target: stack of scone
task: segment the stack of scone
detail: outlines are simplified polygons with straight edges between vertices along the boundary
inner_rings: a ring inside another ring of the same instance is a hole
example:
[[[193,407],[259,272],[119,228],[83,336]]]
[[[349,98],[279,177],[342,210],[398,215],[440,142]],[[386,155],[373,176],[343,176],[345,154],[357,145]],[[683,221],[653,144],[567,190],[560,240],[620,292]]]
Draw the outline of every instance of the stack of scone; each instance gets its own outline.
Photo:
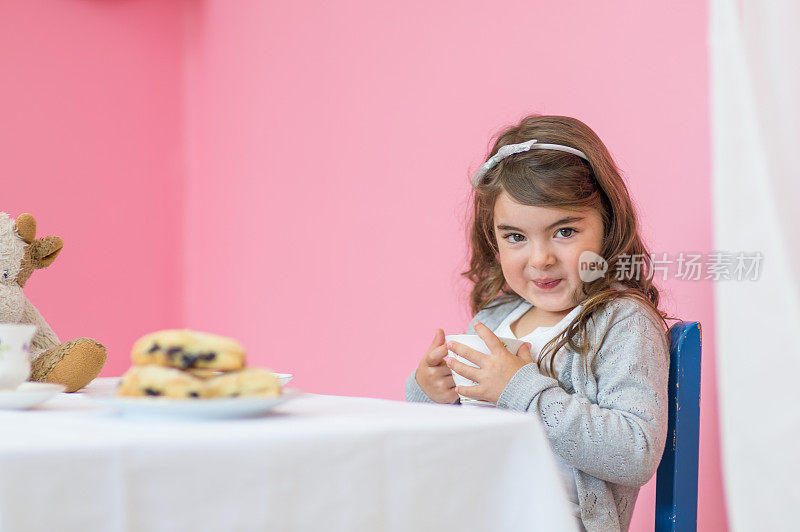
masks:
[[[177,398],[225,398],[245,396],[252,397],[274,397],[281,394],[282,387],[276,375],[269,368],[245,367],[245,348],[233,339],[213,334],[183,329],[157,331],[144,336],[134,343],[131,354],[133,365],[124,375],[117,391],[117,396],[143,396]]]

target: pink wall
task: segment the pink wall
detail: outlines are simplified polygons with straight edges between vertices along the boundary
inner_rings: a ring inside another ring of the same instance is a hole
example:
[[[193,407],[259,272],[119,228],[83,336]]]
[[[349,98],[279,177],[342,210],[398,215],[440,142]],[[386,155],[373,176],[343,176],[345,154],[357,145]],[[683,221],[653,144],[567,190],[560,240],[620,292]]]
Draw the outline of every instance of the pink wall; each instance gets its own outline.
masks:
[[[9,75],[0,92],[0,168],[8,184],[2,210],[37,214],[41,233],[59,233],[67,242],[61,257],[48,271],[36,273],[26,292],[63,338],[90,334],[110,346],[110,359],[103,375],[120,375],[128,366],[128,346],[145,330],[182,325],[233,335],[247,344],[252,362],[297,375],[292,385],[311,392],[402,399],[402,386],[439,326],[449,333],[463,331],[470,317],[459,272],[465,267],[464,218],[469,175],[487,151],[489,135],[528,112],[573,115],[590,124],[606,142],[625,173],[640,210],[644,230],[654,252],[705,251],[711,248],[705,3],[683,5],[628,2],[621,4],[508,2],[503,9],[484,3],[407,3],[388,6],[365,2],[274,5],[262,2],[188,1],[184,2],[61,0],[0,6],[0,64]],[[664,300],[669,311],[703,323],[705,340],[701,442],[699,530],[726,530],[719,463],[711,285],[707,283],[669,281]],[[631,530],[652,530],[654,485],[641,492]]]
[[[459,280],[465,254],[462,222],[470,172],[486,153],[489,133],[529,112],[574,115],[601,134],[627,175],[653,250],[670,252],[706,250],[711,246],[706,38],[706,9],[703,1],[681,5],[628,2],[622,4],[507,2],[502,9],[484,2],[379,4],[360,2],[273,5],[212,0],[189,5],[187,33],[187,135],[189,178],[186,183],[185,316],[190,326],[233,334],[247,343],[254,361],[297,376],[293,386],[319,393],[403,399],[403,384],[440,326],[448,333],[462,332],[469,320],[464,283]],[[714,379],[712,292],[708,283],[670,282],[667,309],[703,323],[706,341],[699,529],[725,529],[720,479]],[[632,529],[653,528],[653,483],[641,493]]]
[[[57,234],[65,241],[61,254],[48,269],[35,272],[25,288],[26,296],[34,303],[62,341],[79,336],[92,336],[107,346],[110,355],[101,376],[119,375],[130,366],[130,346],[138,336],[153,329],[181,324],[180,252],[184,196],[181,137],[181,6],[158,0],[111,2],[87,0],[0,2],[0,173],[5,191],[0,209],[14,216],[30,211],[38,221],[38,235]]]

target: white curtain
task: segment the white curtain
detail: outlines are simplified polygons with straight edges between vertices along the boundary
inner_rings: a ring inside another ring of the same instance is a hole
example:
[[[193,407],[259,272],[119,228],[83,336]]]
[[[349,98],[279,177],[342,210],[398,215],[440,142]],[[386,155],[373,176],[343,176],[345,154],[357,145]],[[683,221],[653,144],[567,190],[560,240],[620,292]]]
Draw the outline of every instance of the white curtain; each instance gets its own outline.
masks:
[[[718,383],[723,471],[729,524],[735,531],[800,530],[800,389],[800,0],[710,0],[710,35],[712,166],[715,251],[762,253],[757,280],[722,280],[715,282]]]

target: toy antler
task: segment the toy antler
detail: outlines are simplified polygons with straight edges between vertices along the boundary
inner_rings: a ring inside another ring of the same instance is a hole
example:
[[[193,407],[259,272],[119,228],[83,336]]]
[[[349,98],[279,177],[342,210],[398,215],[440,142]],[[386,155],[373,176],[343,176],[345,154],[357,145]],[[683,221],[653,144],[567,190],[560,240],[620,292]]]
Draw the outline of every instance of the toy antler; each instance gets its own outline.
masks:
[[[18,233],[26,243],[30,244],[34,241],[36,232],[36,222],[33,216],[28,213],[23,213],[16,219],[15,226]]]

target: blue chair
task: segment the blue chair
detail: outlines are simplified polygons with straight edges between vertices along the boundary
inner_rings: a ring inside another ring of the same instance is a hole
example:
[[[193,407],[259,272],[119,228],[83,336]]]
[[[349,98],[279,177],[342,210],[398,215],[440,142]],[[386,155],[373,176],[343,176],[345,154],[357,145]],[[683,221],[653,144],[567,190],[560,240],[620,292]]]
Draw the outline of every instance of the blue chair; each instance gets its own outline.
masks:
[[[668,431],[664,453],[657,471],[656,490],[655,532],[672,532],[695,531],[697,524],[698,467],[701,360],[701,328],[699,322],[677,322],[670,327],[670,364],[668,388]]]

